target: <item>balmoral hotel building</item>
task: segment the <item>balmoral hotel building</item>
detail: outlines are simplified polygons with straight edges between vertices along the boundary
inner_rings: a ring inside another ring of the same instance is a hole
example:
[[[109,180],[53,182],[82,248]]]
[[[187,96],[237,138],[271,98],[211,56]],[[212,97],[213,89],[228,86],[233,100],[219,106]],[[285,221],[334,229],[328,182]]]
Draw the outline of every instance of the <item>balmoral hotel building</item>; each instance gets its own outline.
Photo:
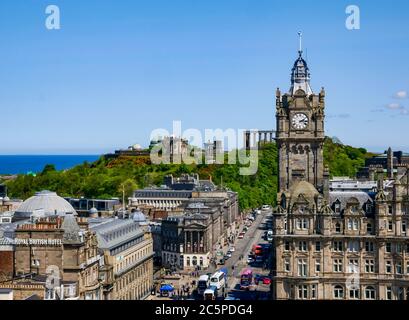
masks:
[[[407,229],[409,225],[409,180],[408,169],[388,172],[380,168],[373,180],[363,181],[346,180],[335,183],[329,181],[329,173],[323,161],[325,94],[324,88],[319,94],[314,94],[310,86],[310,73],[301,50],[292,70],[291,87],[289,93],[282,94],[278,89],[276,93],[276,115],[277,125],[276,138],[279,156],[279,182],[278,205],[273,211],[273,223],[274,233],[273,248],[272,291],[274,299],[327,299],[400,300],[409,299],[409,239]]]

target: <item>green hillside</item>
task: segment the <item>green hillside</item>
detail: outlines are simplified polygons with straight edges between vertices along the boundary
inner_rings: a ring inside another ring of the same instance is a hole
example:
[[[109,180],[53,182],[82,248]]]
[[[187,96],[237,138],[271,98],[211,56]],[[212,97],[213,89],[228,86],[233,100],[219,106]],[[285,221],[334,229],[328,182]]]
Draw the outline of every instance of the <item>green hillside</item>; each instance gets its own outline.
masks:
[[[43,171],[36,176],[28,175],[20,175],[15,180],[7,182],[10,196],[24,199],[32,195],[37,191],[46,189],[56,191],[59,195],[64,196],[99,198],[122,197],[122,189],[125,189],[126,196],[130,196],[135,188],[142,188],[152,185],[161,185],[165,175],[170,174],[177,176],[183,173],[198,173],[201,179],[211,179],[218,185],[223,184],[223,186],[239,193],[240,207],[244,209],[257,207],[263,204],[270,204],[274,205],[277,191],[277,150],[275,144],[267,144],[259,151],[258,170],[255,175],[247,176],[240,175],[239,170],[242,165],[238,164],[230,165],[226,164],[222,165],[151,165],[149,157],[122,157],[108,161],[102,157],[94,163],[85,163],[65,171],[56,171],[53,165],[46,166]],[[364,164],[365,158],[371,156],[365,149],[352,147],[333,142],[330,138],[326,138],[324,153],[325,162],[329,167],[332,176],[352,176],[357,172],[358,168]]]

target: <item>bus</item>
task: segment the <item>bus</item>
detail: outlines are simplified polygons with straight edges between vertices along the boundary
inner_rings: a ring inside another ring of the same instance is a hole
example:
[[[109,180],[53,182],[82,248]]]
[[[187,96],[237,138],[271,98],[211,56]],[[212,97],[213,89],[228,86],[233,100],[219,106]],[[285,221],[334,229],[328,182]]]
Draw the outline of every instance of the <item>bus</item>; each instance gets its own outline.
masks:
[[[197,289],[199,295],[205,294],[204,293],[207,288],[208,288],[209,284],[209,275],[203,275],[199,277]]]
[[[215,286],[211,286],[205,290],[203,296],[204,296],[204,300],[216,300],[217,296],[217,287]]]
[[[254,246],[253,244],[252,251],[255,256],[261,256],[263,253],[263,249],[261,245],[259,245],[255,244]]]
[[[219,290],[225,286],[226,284],[226,276],[225,272],[221,271],[219,271],[217,272],[211,276],[210,281],[210,286],[214,286]]]
[[[242,271],[244,272],[241,273],[240,282],[240,289],[243,290],[249,290],[250,287],[252,283],[253,273],[254,272],[250,269],[248,268]]]

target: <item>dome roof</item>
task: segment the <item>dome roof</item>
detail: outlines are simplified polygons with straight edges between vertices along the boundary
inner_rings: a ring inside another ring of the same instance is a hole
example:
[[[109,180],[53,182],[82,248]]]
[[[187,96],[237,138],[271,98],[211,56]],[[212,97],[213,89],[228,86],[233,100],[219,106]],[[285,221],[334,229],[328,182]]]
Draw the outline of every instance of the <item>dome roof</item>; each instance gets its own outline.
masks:
[[[305,197],[307,201],[313,202],[315,201],[315,197],[319,195],[319,193],[315,187],[310,183],[306,181],[301,181],[291,187],[290,191],[292,202],[293,203],[296,201],[301,194]]]
[[[133,211],[133,215],[132,218],[134,222],[138,222],[138,223],[142,222],[146,222],[146,218],[144,214],[140,211],[138,210],[134,212]]]
[[[55,192],[47,191],[36,192],[38,193],[23,202],[16,212],[14,216],[21,217],[30,217],[35,211],[40,210],[44,211],[44,215],[64,215],[70,213],[75,215],[77,214],[75,210],[68,201],[59,196]]]
[[[89,214],[97,214],[98,212],[98,210],[94,207],[89,210]]]

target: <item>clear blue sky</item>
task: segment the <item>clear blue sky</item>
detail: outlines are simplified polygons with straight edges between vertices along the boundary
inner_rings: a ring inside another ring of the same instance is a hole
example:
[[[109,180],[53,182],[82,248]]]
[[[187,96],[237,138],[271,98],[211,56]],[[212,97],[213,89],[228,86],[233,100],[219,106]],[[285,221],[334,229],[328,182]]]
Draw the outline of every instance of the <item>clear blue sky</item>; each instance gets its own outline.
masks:
[[[183,0],[66,0],[1,0],[0,5],[0,66],[1,154],[27,154],[102,153],[137,143],[147,145],[151,130],[158,128],[171,129],[173,120],[182,120],[182,128],[250,128],[275,129],[274,91],[277,86],[286,92],[290,85],[290,70],[297,55],[298,42],[297,31],[302,29],[315,93],[324,85],[327,93],[327,135],[339,137],[344,143],[366,147],[374,151],[382,151],[391,146],[396,149],[409,150],[409,98],[404,96],[409,89],[409,1],[326,1],[222,0],[193,1]],[[345,29],[345,7],[351,3],[361,8],[361,29],[352,31]],[[45,28],[45,7],[50,4],[58,5],[61,11],[61,30],[51,31]]]

